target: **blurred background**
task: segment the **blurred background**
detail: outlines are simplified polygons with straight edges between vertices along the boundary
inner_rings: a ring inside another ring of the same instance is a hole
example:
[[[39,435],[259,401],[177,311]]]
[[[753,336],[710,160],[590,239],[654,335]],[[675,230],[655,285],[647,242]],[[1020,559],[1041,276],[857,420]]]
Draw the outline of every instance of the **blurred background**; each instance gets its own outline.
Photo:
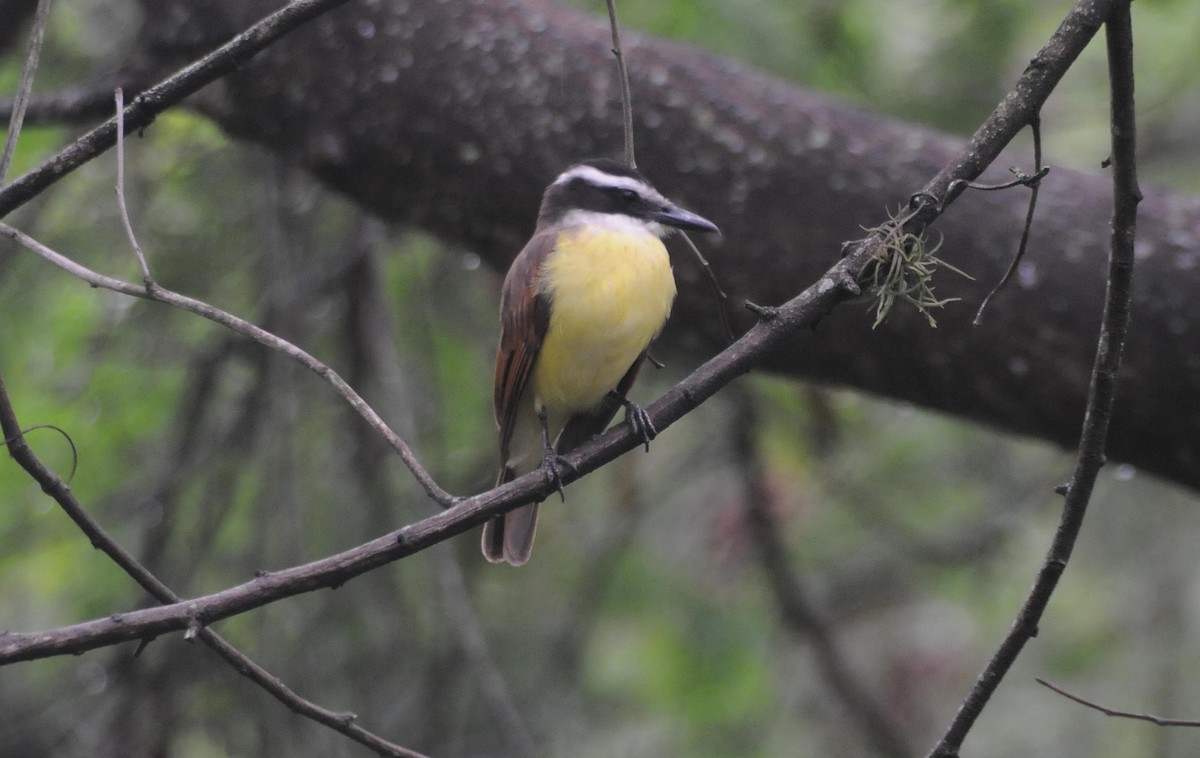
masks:
[[[876,730],[923,755],[943,729],[1024,599],[1051,537],[1072,459],[1064,450],[857,394],[757,375],[742,379],[657,439],[649,454],[631,453],[547,504],[533,561],[521,571],[485,565],[472,533],[332,590],[303,595],[216,625],[218,631],[304,696],[332,709],[354,711],[365,728],[433,756],[856,756],[882,754]],[[395,458],[321,381],[291,362],[183,312],[94,290],[24,251],[0,248],[0,365],[23,425],[54,424],[68,431],[80,452],[72,489],[114,535],[182,596],[199,595],[359,544],[434,511]],[[229,139],[203,118],[176,109],[127,145],[126,181],[132,219],[158,281],[254,321],[330,363],[405,437],[445,488],[465,495],[489,488],[496,472],[496,434],[490,407],[500,273],[414,229],[387,227],[267,153]],[[1200,734],[1100,716],[1034,684],[1040,676],[1111,707],[1200,719],[1200,570],[1191,551],[1200,537],[1198,498],[1122,465],[1104,470],[1077,552],[1039,631],[967,741],[968,756],[1194,756]],[[621,5],[625,27],[694,44],[882,112],[965,136],[987,114],[1060,21],[1069,4],[986,0],[740,0],[668,0]],[[0,756],[361,756],[367,749],[291,713],[200,646],[172,634],[133,658],[133,645],[0,668]],[[5,455],[0,462],[0,628],[29,632],[94,618],[150,602]],[[1200,3],[1141,0],[1133,8],[1139,58],[1138,91],[1142,183],[1199,192]],[[115,155],[109,152],[23,209],[10,221],[52,247],[108,274],[138,280],[114,199]],[[134,2],[79,0],[55,5],[36,91],[78,86],[114,73],[139,26]],[[1105,60],[1094,44],[1056,92],[1042,120],[1047,164],[1088,168],[1109,149]],[[36,165],[78,132],[63,126],[25,129],[12,176]],[[667,370],[645,372],[633,395],[646,403],[692,368],[669,354]],[[63,476],[73,463],[64,439],[43,430],[29,440]],[[23,42],[0,61],[0,93],[16,91]],[[868,696],[869,707],[849,702],[839,676]],[[603,1],[577,4],[603,14]]]

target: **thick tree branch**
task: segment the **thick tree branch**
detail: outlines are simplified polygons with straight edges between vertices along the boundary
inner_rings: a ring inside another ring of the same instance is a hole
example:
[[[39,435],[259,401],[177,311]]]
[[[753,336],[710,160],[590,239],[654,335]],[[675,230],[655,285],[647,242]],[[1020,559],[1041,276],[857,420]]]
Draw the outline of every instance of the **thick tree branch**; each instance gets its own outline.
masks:
[[[474,249],[501,270],[528,236],[542,188],[565,164],[592,154],[620,155],[619,95],[606,22],[542,0],[466,3],[380,1],[344,7],[278,45],[195,100],[232,134],[265,144],[389,220],[415,224]],[[822,275],[843,240],[857,236],[946,165],[953,172],[961,143],[926,130],[883,119],[680,46],[623,33],[634,100],[639,164],[658,186],[721,225],[725,237],[701,244],[733,302],[781,303]],[[1086,400],[1094,326],[1101,312],[1109,185],[1104,177],[1057,168],[1041,185],[1038,213],[1018,282],[992,305],[982,326],[970,325],[975,307],[1009,265],[1027,209],[1025,192],[969,193],[938,225],[944,258],[976,279],[938,281],[938,294],[964,298],[941,315],[935,332],[903,313],[873,332],[854,308],[833,315],[812,335],[797,335],[761,363],[764,369],[879,393],[1073,447]],[[1193,359],[1200,314],[1191,305],[1200,267],[1200,200],[1150,192],[1139,216],[1139,276],[1133,299],[1139,313],[1122,372],[1126,388],[1114,409],[1109,454],[1193,487],[1200,484],[1200,363]],[[703,357],[726,343],[701,272],[682,258],[676,264],[681,293],[664,343]],[[1013,105],[1041,97],[1106,13],[1111,2],[1080,2],[1048,48],[1036,55]],[[176,1],[192,13],[185,29],[226,33],[227,15],[261,12],[263,0]],[[153,2],[146,2],[148,37],[159,51],[170,51],[179,33]],[[992,183],[1008,178],[1004,167],[1031,162],[1015,152],[983,178]],[[1028,122],[1031,113],[1010,111],[991,127],[1008,131]],[[949,188],[951,173],[942,173],[930,188]],[[736,306],[739,330],[750,321]],[[996,157],[979,153],[975,169]],[[991,132],[973,138],[991,145]]]

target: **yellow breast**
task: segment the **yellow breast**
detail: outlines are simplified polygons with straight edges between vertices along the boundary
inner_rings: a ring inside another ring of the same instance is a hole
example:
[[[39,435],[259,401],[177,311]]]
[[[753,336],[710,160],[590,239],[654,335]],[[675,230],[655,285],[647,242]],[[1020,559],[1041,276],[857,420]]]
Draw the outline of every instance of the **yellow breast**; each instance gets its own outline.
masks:
[[[555,414],[577,413],[594,408],[619,381],[664,325],[669,314],[676,290],[667,252],[660,239],[639,224],[607,226],[584,226],[564,231],[542,267],[541,287],[551,300],[551,317],[533,376],[533,388],[536,399]]]

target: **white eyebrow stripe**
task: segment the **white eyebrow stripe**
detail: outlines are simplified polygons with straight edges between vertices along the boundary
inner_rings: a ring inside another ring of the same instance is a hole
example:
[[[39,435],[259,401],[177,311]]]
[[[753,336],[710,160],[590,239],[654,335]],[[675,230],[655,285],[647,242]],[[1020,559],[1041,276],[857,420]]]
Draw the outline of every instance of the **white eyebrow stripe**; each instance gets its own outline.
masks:
[[[632,177],[616,176],[587,165],[577,165],[563,172],[555,181],[555,185],[565,184],[577,178],[597,186],[632,190],[650,198],[658,198],[658,193],[645,182]]]

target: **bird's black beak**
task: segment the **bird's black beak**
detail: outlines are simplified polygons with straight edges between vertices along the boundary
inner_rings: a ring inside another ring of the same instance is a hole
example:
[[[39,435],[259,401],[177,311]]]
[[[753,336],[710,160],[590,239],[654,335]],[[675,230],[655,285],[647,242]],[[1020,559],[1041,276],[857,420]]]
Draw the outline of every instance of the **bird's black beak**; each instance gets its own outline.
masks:
[[[716,225],[699,215],[672,205],[668,205],[649,215],[650,219],[666,226],[687,230],[720,233]]]

